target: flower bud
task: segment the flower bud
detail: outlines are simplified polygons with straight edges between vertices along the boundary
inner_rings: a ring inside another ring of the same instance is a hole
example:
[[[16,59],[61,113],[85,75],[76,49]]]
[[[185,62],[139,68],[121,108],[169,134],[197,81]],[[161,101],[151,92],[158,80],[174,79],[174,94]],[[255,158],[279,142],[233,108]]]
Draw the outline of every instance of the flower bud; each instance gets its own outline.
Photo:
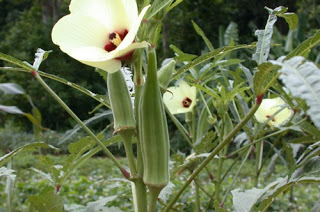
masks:
[[[172,75],[175,69],[175,64],[176,64],[175,60],[172,60],[163,66],[161,68],[158,72],[157,74],[158,76],[159,85],[163,94],[166,91],[167,87],[170,82]]]

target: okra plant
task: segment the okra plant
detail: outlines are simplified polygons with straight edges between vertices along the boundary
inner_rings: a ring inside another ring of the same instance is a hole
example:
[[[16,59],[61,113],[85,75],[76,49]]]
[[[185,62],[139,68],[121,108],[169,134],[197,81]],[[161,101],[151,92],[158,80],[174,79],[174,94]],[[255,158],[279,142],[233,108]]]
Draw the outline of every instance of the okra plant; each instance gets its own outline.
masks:
[[[50,51],[38,50],[33,64],[21,61],[4,53],[0,53],[0,59],[11,65],[0,69],[5,72],[25,72],[33,75],[39,83],[72,117],[88,136],[70,145],[68,158],[63,166],[58,166],[46,158],[47,172],[37,171],[50,179],[48,187],[38,194],[28,198],[29,211],[134,211],[138,212],[173,211],[266,211],[281,193],[292,190],[293,186],[302,183],[319,183],[320,159],[320,71],[317,64],[312,61],[312,49],[320,43],[320,30],[289,53],[278,58],[269,59],[270,51],[277,47],[272,38],[274,25],[278,18],[284,18],[292,31],[298,26],[298,17],[281,6],[274,9],[266,8],[269,15],[265,29],[255,31],[257,43],[235,45],[235,35],[231,33],[233,24],[224,33],[224,41],[227,45],[215,49],[206,35],[194,21],[195,32],[202,37],[208,51],[199,56],[186,53],[172,45],[175,56],[167,59],[160,65],[157,55],[163,20],[169,12],[179,5],[184,0],[71,0],[69,8],[70,13],[59,20],[52,29],[52,40],[63,52],[82,63],[93,67],[107,83],[108,95],[96,94],[81,86],[40,70],[40,64],[48,58]],[[107,155],[131,188],[129,197],[132,207],[123,206],[113,207],[112,200],[124,198],[122,193],[117,197],[105,197],[84,206],[72,207],[64,203],[63,188],[73,171],[101,150]],[[106,138],[104,132],[94,133],[64,102],[44,81],[43,77],[63,83],[97,100],[98,106],[110,109],[113,116],[112,137]],[[7,211],[12,211],[15,177],[12,159],[21,152],[38,148],[58,148],[38,142],[20,147],[0,158],[0,175],[7,178]],[[252,187],[246,190],[236,182],[250,155],[255,159]],[[171,122],[191,151],[179,153],[170,150]],[[281,177],[268,184],[261,185],[262,172],[271,173],[277,159],[283,162],[288,169],[283,171]],[[107,146],[122,141],[124,147],[128,168],[113,155]],[[226,178],[229,173],[234,173],[232,180],[226,184]],[[226,160],[233,160],[231,167],[227,167]],[[182,196],[187,192],[191,193],[192,197]],[[250,56],[240,57],[239,52]],[[134,84],[129,92],[129,83]],[[247,64],[255,64],[248,69]],[[239,162],[238,168],[232,167]]]

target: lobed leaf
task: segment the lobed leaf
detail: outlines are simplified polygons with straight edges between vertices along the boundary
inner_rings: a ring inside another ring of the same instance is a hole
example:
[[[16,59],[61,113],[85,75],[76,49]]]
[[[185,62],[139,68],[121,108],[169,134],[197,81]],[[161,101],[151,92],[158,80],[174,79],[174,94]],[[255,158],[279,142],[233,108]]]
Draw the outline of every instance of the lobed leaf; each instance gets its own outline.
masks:
[[[311,62],[300,56],[297,56],[283,62],[272,62],[281,66],[280,73],[282,73],[279,77],[290,91],[294,97],[300,98],[306,101],[307,105],[310,107],[307,113],[319,130],[320,128],[320,70],[315,64]]]

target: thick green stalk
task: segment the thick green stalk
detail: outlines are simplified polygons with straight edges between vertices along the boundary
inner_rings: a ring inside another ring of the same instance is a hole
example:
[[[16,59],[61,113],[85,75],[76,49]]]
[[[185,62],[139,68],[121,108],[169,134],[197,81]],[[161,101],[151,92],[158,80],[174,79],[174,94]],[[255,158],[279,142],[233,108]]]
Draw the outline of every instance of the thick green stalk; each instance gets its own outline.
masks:
[[[148,203],[147,198],[147,189],[142,179],[144,166],[143,168],[143,160],[142,155],[141,144],[140,131],[139,124],[137,124],[136,128],[137,132],[137,174],[139,177],[134,181],[135,187],[135,195],[137,202],[137,207],[138,211],[135,212],[146,212],[147,210]],[[139,49],[135,51],[135,58],[136,58],[133,64],[134,70],[134,77],[133,79],[135,87],[135,115],[136,123],[140,122],[139,111],[140,97],[141,97],[144,81],[142,70],[142,56],[143,50]]]
[[[119,133],[122,138],[126,153],[131,174],[132,177],[135,178],[137,177],[137,172],[134,155],[133,156],[132,143],[132,137],[134,130],[126,130],[124,131],[119,131]]]
[[[149,208],[148,212],[156,212],[156,206],[158,199],[158,197],[162,189],[163,188],[155,187],[149,187],[150,195],[150,201]]]
[[[217,154],[222,149],[228,144],[230,143],[232,138],[240,131],[251,118],[257,110],[259,108],[260,104],[255,104],[253,107],[240,123],[232,130],[229,134],[210,154],[199,166],[189,177],[184,184],[170,202],[164,210],[166,212],[168,212],[173,206],[176,202],[180,196],[189,185],[195,178],[207,165]]]
[[[45,83],[41,77],[36,71],[32,71],[33,76],[34,76],[38,81],[53,98],[62,106],[77,123],[87,132],[102,149],[107,155],[114,163],[116,165],[126,178],[130,178],[130,175],[125,169],[113,155],[103,144],[87,126],[80,120],[77,116],[52,89]]]
[[[196,178],[194,181],[195,189],[195,212],[200,212],[201,205],[200,200],[200,191],[199,186],[196,182]]]

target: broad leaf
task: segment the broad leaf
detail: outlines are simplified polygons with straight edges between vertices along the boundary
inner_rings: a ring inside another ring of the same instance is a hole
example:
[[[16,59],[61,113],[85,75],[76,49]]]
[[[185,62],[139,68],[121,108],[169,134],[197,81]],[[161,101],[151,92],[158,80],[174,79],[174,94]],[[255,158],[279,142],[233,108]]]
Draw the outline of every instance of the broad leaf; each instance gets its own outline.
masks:
[[[307,104],[310,108],[307,112],[314,124],[320,129],[320,70],[315,64],[311,62],[300,56],[297,56],[282,62],[274,61],[274,63],[283,66],[278,72],[282,73],[279,78],[282,80],[285,85],[290,91],[294,97],[300,98],[305,100]]]
[[[29,196],[27,201],[31,203],[30,210],[28,211],[37,212],[35,211],[48,212],[59,212],[63,211],[63,205],[64,201],[63,198],[56,194],[53,188],[51,187],[46,187],[39,195]]]
[[[0,90],[6,94],[25,94],[25,92],[23,88],[19,85],[14,83],[0,83]]]

